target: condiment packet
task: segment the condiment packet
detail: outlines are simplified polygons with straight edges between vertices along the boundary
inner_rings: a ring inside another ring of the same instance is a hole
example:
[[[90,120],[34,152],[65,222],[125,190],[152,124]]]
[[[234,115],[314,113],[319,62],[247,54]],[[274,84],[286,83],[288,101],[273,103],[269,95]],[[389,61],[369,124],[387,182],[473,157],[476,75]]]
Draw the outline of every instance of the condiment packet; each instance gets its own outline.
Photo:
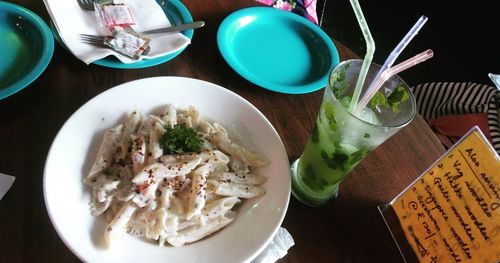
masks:
[[[131,11],[127,5],[119,3],[116,4],[111,0],[95,1],[94,6],[95,14],[99,31],[104,33],[111,32],[113,28],[118,27],[128,27],[136,24]]]
[[[5,195],[12,185],[14,183],[15,177],[1,173],[0,174],[0,201],[4,195]]]
[[[116,51],[129,57],[136,59],[140,58],[143,53],[149,45],[150,39],[143,35],[136,33],[131,27],[127,27],[123,29],[114,29],[112,36],[106,37],[104,40],[104,44],[112,48]]]

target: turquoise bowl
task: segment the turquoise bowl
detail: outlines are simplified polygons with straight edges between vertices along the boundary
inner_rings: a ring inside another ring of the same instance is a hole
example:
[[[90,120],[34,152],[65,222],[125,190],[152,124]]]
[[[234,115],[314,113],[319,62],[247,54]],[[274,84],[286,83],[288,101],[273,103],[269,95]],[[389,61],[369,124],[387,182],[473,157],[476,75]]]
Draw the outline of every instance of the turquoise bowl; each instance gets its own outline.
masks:
[[[339,57],[336,47],[330,38],[322,29],[305,18],[290,12],[268,7],[251,7],[236,11],[224,19],[217,32],[217,44],[222,56],[233,70],[251,82],[261,87],[281,93],[296,94],[309,93],[325,87],[329,74],[335,65],[339,64]]]
[[[18,5],[2,1],[0,1],[0,34],[1,38],[0,45],[0,99],[5,98],[21,90],[35,80],[46,68],[52,57],[54,49],[54,40],[50,30],[46,23],[37,15],[31,11]]]

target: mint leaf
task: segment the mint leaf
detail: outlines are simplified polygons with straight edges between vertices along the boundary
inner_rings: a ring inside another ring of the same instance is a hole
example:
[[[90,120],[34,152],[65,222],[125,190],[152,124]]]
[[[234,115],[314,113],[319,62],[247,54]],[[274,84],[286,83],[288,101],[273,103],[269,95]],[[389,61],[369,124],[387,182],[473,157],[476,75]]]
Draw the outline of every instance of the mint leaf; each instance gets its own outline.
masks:
[[[344,93],[348,86],[348,84],[346,80],[346,72],[349,67],[350,64],[346,64],[344,67],[332,74],[330,81],[332,83],[332,87],[331,88],[334,95],[337,99],[340,98],[343,93]]]
[[[334,132],[337,130],[337,123],[334,116],[334,109],[332,103],[328,102],[325,102],[323,107],[328,123],[330,130]]]
[[[383,93],[381,91],[377,91],[371,99],[370,102],[371,107],[373,108],[385,106],[385,107],[389,107],[389,105],[387,102],[387,100]]]
[[[349,160],[349,156],[347,154],[336,152],[333,153],[331,158],[325,151],[321,151],[321,156],[323,160],[329,168],[333,169],[337,169],[340,168],[344,170],[344,164]]]
[[[400,86],[393,91],[388,97],[387,100],[387,102],[390,106],[392,108],[393,112],[399,112],[399,107],[401,103],[409,99],[409,95],[405,89],[401,86]]]
[[[409,95],[407,91],[405,90],[403,86],[399,86],[386,98],[384,95],[381,91],[377,91],[370,101],[370,104],[372,108],[380,107],[384,107],[391,108],[393,112],[397,113],[399,112],[400,104],[405,101],[409,99]]]
[[[312,135],[311,138],[313,143],[319,143],[319,135],[317,125],[319,124],[316,124],[313,129],[312,131]]]

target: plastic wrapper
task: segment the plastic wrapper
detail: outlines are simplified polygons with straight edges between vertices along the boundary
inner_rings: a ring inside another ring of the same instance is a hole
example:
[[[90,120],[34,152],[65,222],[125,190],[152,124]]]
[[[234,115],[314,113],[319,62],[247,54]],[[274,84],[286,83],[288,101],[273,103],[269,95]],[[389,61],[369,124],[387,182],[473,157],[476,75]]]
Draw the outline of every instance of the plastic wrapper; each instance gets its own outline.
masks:
[[[94,6],[95,14],[97,22],[98,29],[105,34],[110,32],[116,27],[120,27],[125,28],[136,24],[131,11],[127,5],[123,4],[116,4],[109,0],[103,0],[94,2]]]
[[[148,47],[151,40],[143,35],[137,33],[130,28],[126,28],[125,30],[114,30],[112,36],[106,37],[104,41],[104,44],[112,48],[116,51],[129,57],[137,59],[141,56]]]

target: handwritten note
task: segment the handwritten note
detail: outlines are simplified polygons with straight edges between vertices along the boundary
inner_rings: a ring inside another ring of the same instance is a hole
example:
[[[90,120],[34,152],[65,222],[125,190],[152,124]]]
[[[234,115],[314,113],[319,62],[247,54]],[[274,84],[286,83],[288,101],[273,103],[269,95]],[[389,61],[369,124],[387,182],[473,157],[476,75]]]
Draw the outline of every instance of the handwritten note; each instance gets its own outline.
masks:
[[[492,149],[477,127],[469,133],[405,191],[397,197],[390,203],[399,221],[405,237],[420,262],[500,262],[500,159]]]

